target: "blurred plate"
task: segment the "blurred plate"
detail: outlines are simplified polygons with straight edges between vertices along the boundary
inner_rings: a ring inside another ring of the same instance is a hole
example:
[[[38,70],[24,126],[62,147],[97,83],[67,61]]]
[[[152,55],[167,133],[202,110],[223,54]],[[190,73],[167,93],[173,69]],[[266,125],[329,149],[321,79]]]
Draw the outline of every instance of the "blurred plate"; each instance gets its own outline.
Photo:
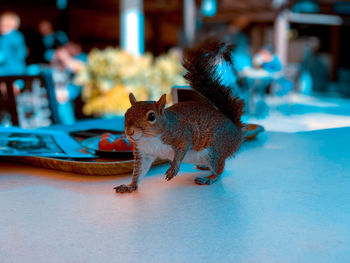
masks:
[[[244,124],[243,129],[244,140],[247,141],[252,140],[256,138],[258,134],[264,131],[264,127],[260,125],[256,124]]]
[[[101,136],[96,136],[83,140],[81,143],[82,146],[88,151],[100,156],[116,157],[120,156],[127,157],[131,156],[132,158],[133,154],[132,150],[128,151],[118,151],[114,149],[112,150],[103,150],[99,149],[98,145],[101,138]],[[119,138],[122,136],[120,135],[113,135],[115,139]]]

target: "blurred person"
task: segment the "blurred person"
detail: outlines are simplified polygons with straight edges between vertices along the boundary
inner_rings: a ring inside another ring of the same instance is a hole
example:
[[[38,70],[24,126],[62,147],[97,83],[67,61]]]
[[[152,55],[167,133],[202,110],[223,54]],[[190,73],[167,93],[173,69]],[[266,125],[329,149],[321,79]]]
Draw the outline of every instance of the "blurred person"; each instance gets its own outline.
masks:
[[[284,74],[280,74],[283,68],[280,60],[278,56],[274,51],[272,45],[265,45],[254,55],[253,60],[254,67],[259,69],[264,70],[272,74],[277,73],[276,77],[272,79],[267,79],[261,82],[260,86],[263,88],[270,86],[272,83],[272,92],[277,95],[282,96],[287,94],[293,89],[293,85],[292,81],[286,78]]]
[[[234,51],[233,56],[235,62],[234,66],[237,72],[244,70],[245,68],[249,68],[253,67],[252,60],[252,55],[250,49],[250,42],[248,37],[245,32],[245,31],[250,24],[249,18],[245,16],[239,16],[233,21],[228,25],[227,33],[225,37],[225,41],[232,43],[236,46]]]
[[[6,12],[0,15],[0,76],[11,75],[23,75],[26,71],[26,64],[25,60],[27,55],[27,50],[24,38],[21,32],[18,31],[20,23],[20,18],[16,13],[10,12]]]
[[[196,34],[196,38],[198,42],[203,42],[215,39],[221,42],[230,43],[235,45],[232,55],[234,62],[234,69],[237,73],[247,68],[253,67],[252,62],[252,56],[250,50],[250,45],[248,36],[245,32],[251,23],[250,19],[246,16],[240,15],[235,19],[231,21],[228,25],[220,25],[216,24],[212,25],[208,28],[205,28],[203,24]],[[224,62],[222,65],[218,64],[218,71],[224,75],[222,76],[223,80],[227,84],[232,83],[236,81],[235,72],[230,72],[233,70],[229,69]]]
[[[54,54],[51,64],[53,67],[53,75],[55,86],[56,97],[59,105],[59,109],[58,109],[61,121],[66,124],[72,124],[75,120],[76,112],[79,112],[80,109],[75,107],[75,101],[79,101],[81,93],[82,87],[74,84],[73,81],[74,76],[78,71],[84,67],[84,65],[87,61],[87,54],[83,52],[80,45],[74,42],[70,42],[65,45],[57,49]]]
[[[69,42],[69,40],[66,34],[62,31],[55,31],[53,26],[51,22],[47,20],[43,20],[39,22],[38,28],[40,33],[42,37],[42,41],[45,47],[44,57],[47,62],[51,61],[54,55],[56,49],[63,46]]]
[[[238,76],[239,72],[252,67],[252,57],[250,52],[250,48],[249,39],[243,31],[249,26],[250,20],[244,16],[240,16],[231,22],[228,26],[223,34],[221,34],[220,39],[227,43],[231,43],[235,45],[235,47],[232,53],[232,58],[234,62],[231,68],[226,62],[217,64],[217,73],[221,76],[223,84],[231,86],[235,93],[239,93],[237,80],[238,81],[239,77]]]
[[[300,92],[305,94],[309,94],[313,91],[327,91],[329,80],[329,70],[322,56],[319,52],[321,46],[321,42],[319,38],[315,37],[307,37],[303,52],[303,59],[301,65],[301,72],[300,76],[299,85]]]
[[[78,44],[74,42],[68,42],[67,44],[60,48],[55,51],[52,63],[53,64],[57,66],[62,68],[67,69],[72,73],[75,73],[82,68],[87,61],[87,54],[83,52],[81,46]]]
[[[217,72],[218,76],[222,79],[223,84],[231,87],[232,91],[236,94],[242,94],[241,86],[239,74],[244,70],[248,68],[252,68],[252,57],[250,51],[250,46],[249,39],[244,31],[246,30],[250,23],[250,21],[247,17],[243,16],[239,16],[228,25],[223,33],[220,33],[216,38],[227,43],[232,43],[235,47],[232,53],[233,66],[228,65],[225,61],[221,60],[217,65]]]
[[[263,69],[269,72],[277,72],[282,70],[282,65],[280,60],[277,55],[277,54],[274,53],[272,46],[268,45],[267,45],[262,48],[254,55],[253,59],[253,63],[254,67]]]

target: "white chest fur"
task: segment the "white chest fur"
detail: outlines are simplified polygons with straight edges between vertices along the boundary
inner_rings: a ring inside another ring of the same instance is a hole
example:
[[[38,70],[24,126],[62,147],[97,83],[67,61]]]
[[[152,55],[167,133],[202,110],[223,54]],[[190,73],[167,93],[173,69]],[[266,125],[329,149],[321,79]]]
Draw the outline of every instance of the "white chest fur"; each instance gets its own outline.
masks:
[[[173,160],[174,156],[174,151],[170,145],[167,145],[163,143],[159,137],[153,137],[149,138],[143,138],[139,141],[137,143],[138,148],[141,153],[143,153],[151,155],[155,158],[158,158],[166,160]]]
[[[174,158],[174,152],[173,148],[169,145],[163,143],[159,137],[152,137],[150,138],[142,138],[137,144],[138,148],[141,153],[150,155],[157,159],[157,158],[165,160],[170,160],[171,162]],[[188,151],[183,161],[187,163],[190,163],[198,165],[208,165],[209,156],[207,148],[199,152],[192,150]]]

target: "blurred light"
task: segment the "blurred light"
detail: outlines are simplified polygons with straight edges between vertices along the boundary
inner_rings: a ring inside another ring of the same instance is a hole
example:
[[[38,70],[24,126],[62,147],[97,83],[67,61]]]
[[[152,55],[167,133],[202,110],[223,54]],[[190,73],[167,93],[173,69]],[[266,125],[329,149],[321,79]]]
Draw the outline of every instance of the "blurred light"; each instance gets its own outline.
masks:
[[[183,0],[184,7],[183,10],[183,19],[185,42],[186,47],[190,47],[193,45],[194,41],[195,34],[196,28],[196,5],[195,0]]]
[[[216,0],[203,0],[201,7],[201,11],[203,15],[208,16],[214,16],[216,14],[217,10],[217,4]]]
[[[310,95],[312,91],[313,83],[313,81],[310,72],[306,71],[303,71],[301,74],[299,86],[300,92],[303,94]]]
[[[122,13],[122,27],[121,31],[122,35],[121,40],[121,45],[123,49],[135,55],[139,55],[144,53],[144,19],[143,15],[141,11],[136,9],[128,9]]]
[[[320,8],[317,2],[313,0],[301,0],[297,2],[296,2],[292,8],[292,11],[298,13],[304,12],[305,13],[318,13],[320,9]]]
[[[67,0],[56,0],[56,4],[58,9],[63,10],[67,8]]]
[[[314,14],[303,14],[295,13],[291,12],[293,13],[289,13],[289,21],[292,22],[297,23],[310,24],[337,25],[341,25],[343,22],[342,18],[338,16],[334,15]]]

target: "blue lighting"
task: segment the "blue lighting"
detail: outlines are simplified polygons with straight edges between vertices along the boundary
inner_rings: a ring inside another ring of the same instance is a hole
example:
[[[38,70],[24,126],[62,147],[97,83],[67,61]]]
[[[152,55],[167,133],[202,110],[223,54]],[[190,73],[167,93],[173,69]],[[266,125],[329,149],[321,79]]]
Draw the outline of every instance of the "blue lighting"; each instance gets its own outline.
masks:
[[[203,15],[208,16],[210,17],[215,15],[217,11],[217,4],[216,0],[203,0],[201,7],[201,11]]]
[[[67,8],[67,0],[57,0],[56,3],[57,7],[59,10],[63,10]]]
[[[318,13],[320,9],[320,8],[317,2],[313,0],[303,0],[296,2],[292,8],[292,11],[296,13]]]

